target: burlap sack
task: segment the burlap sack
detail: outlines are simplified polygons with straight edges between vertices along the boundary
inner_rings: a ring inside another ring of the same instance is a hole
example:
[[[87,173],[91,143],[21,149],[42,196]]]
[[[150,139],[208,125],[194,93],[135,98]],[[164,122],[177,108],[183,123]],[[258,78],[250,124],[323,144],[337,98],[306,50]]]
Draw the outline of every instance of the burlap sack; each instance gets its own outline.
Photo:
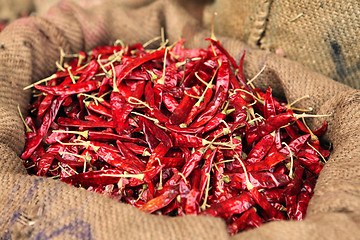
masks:
[[[238,38],[252,46],[258,45],[263,49],[280,52],[290,59],[297,61],[313,70],[338,81],[345,83],[360,90],[360,59],[360,42],[357,38],[360,34],[360,2],[356,0],[333,0],[329,1],[315,0],[292,1],[284,0],[216,0],[206,8],[204,15],[204,21],[206,25],[210,25],[213,12],[217,11],[216,29],[219,33]]]
[[[217,36],[232,55],[238,59],[244,49],[248,50],[245,65],[246,77],[251,78],[266,64],[266,69],[255,83],[264,89],[268,85],[272,86],[275,94],[286,97],[290,102],[308,93],[310,98],[298,104],[298,107],[314,107],[314,113],[332,115],[326,118],[330,126],[325,140],[330,141],[334,149],[328,162],[321,173],[315,189],[315,194],[310,203],[307,218],[303,222],[282,221],[268,223],[257,229],[241,233],[231,237],[227,235],[224,222],[220,219],[211,217],[191,216],[173,218],[146,214],[128,205],[117,202],[102,195],[75,188],[58,181],[27,175],[19,157],[24,147],[24,130],[16,109],[18,103],[24,114],[31,95],[30,91],[22,91],[23,87],[50,74],[55,68],[54,63],[59,57],[58,48],[62,47],[66,52],[75,52],[81,49],[88,50],[98,45],[111,43],[116,39],[121,39],[127,43],[144,42],[159,35],[161,25],[165,28],[167,37],[172,43],[182,36],[187,38],[189,47],[207,46],[203,39],[209,36],[209,32],[198,27],[198,23],[172,1],[134,1],[108,2],[86,9],[80,7],[72,3],[61,3],[51,9],[45,17],[32,17],[14,22],[0,34],[0,203],[2,207],[0,211],[0,239],[217,239],[355,239],[359,237],[360,207],[360,137],[358,133],[360,126],[360,92],[309,70],[298,64],[264,51],[250,48],[241,42],[233,39]],[[319,121],[313,121],[312,126],[319,127]]]
[[[25,14],[27,15],[31,13],[34,9],[34,7],[33,0],[0,0],[0,22],[10,22],[16,19]]]

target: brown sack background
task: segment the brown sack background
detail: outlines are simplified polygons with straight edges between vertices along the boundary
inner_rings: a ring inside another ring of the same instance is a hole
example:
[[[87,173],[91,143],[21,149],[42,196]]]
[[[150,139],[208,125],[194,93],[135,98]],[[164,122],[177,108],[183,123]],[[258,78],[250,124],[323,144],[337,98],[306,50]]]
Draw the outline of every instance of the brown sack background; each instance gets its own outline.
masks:
[[[218,33],[229,36],[238,38],[252,46],[259,46],[263,49],[284,54],[288,58],[296,61],[313,70],[338,81],[342,82],[360,90],[360,42],[358,38],[360,34],[360,2],[356,0],[333,0],[329,1],[317,0],[290,1],[286,0],[216,0],[208,5],[204,13],[204,23],[210,27],[212,15],[215,10],[219,13],[216,19],[215,28]]]
[[[173,1],[129,0],[117,1],[113,0],[87,8],[82,8],[73,3],[65,2],[55,5],[43,18],[35,16],[15,21],[0,34],[0,207],[0,239],[258,239],[357,239],[360,234],[360,103],[360,92],[317,73],[311,71],[299,64],[264,51],[252,48],[237,40],[216,36],[237,60],[246,48],[245,69],[246,77],[250,79],[266,64],[266,69],[254,83],[264,89],[270,84],[275,94],[286,97],[290,102],[307,94],[311,97],[299,103],[298,107],[313,107],[316,114],[332,114],[326,118],[329,124],[329,130],[325,138],[330,141],[334,149],[328,162],[321,173],[315,190],[315,194],[310,203],[306,219],[302,222],[282,221],[268,223],[257,229],[241,233],[231,237],[227,235],[224,222],[220,219],[211,217],[191,216],[172,218],[145,214],[128,205],[120,203],[101,195],[72,187],[58,181],[27,175],[19,157],[24,147],[24,131],[16,107],[19,103],[24,115],[32,91],[22,91],[23,87],[52,73],[55,69],[54,63],[59,57],[58,47],[62,47],[67,53],[90,49],[98,45],[111,43],[116,39],[120,39],[129,44],[137,42],[143,43],[159,35],[161,26],[165,27],[167,37],[172,43],[182,37],[187,38],[189,47],[208,46],[203,39],[211,34],[208,31],[198,27],[199,23]],[[317,128],[323,119],[313,120],[311,126]]]

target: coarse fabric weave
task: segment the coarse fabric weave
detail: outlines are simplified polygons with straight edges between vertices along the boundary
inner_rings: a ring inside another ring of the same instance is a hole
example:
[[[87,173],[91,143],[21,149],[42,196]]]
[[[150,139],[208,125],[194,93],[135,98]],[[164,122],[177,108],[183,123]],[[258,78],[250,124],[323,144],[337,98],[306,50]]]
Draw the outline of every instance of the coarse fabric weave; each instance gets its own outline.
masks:
[[[259,46],[263,49],[280,53],[290,59],[298,62],[311,69],[335,80],[346,84],[360,90],[360,42],[357,38],[360,34],[360,1],[356,0],[305,0],[299,1],[277,0],[216,0],[207,6],[204,12],[204,25],[210,26],[213,13],[218,12],[215,23],[215,28],[217,32],[231,37],[235,37],[247,43],[251,46]]]
[[[245,48],[246,54],[244,70],[247,78],[251,79],[266,65],[264,72],[253,83],[264,90],[270,85],[275,95],[284,97],[290,102],[305,95],[311,96],[295,105],[302,108],[313,107],[313,114],[328,114],[328,117],[314,119],[310,125],[314,128],[319,127],[324,119],[328,121],[328,131],[324,138],[333,146],[332,154],[320,175],[304,221],[278,221],[265,224],[259,228],[240,233],[231,237],[227,234],[225,223],[219,218],[201,216],[171,217],[151,215],[102,195],[73,187],[59,181],[28,175],[19,157],[24,147],[24,129],[17,110],[18,104],[24,115],[31,96],[31,90],[23,91],[24,87],[53,73],[56,69],[55,62],[59,57],[59,47],[63,48],[66,53],[73,53],[82,50],[89,50],[99,45],[110,44],[119,38],[128,44],[139,42],[144,43],[160,34],[160,30],[163,26],[170,42],[174,42],[181,38],[187,39],[187,47],[204,47],[209,44],[204,39],[210,36],[210,31],[200,28],[198,22],[173,1],[159,0],[117,1],[113,0],[99,3],[85,8],[70,2],[62,2],[51,8],[44,17],[33,16],[15,21],[0,33],[0,206],[0,239],[194,239],[346,239],[357,239],[360,234],[360,91],[314,72],[299,64],[266,51],[251,47],[233,38],[217,36],[225,48],[238,60]]]

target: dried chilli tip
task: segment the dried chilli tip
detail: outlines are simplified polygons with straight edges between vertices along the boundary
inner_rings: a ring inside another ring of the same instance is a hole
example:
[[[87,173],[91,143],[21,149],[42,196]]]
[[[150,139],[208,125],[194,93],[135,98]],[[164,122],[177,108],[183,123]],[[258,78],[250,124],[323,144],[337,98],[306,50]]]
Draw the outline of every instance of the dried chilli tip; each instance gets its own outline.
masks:
[[[247,229],[257,227],[272,220],[294,219],[301,220],[306,216],[306,208],[314,192],[316,180],[330,153],[319,137],[326,133],[327,123],[313,131],[306,124],[304,117],[324,117],[328,115],[317,115],[303,114],[309,110],[295,108],[291,104],[274,97],[270,88],[262,90],[254,86],[255,79],[264,72],[265,66],[249,81],[244,77],[243,68],[245,53],[241,56],[239,63],[225,50],[219,41],[212,37],[208,49],[185,49],[183,39],[170,46],[162,33],[162,44],[158,50],[144,50],[145,45],[138,43],[128,46],[118,40],[114,46],[98,46],[88,53],[66,54],[60,50],[60,59],[57,63],[58,72],[25,88],[35,88],[28,116],[24,119],[18,110],[25,127],[25,149],[21,156],[29,174],[57,179],[71,185],[107,195],[138,208],[145,212],[161,215],[202,215],[222,217],[226,221],[228,233],[232,235]]]

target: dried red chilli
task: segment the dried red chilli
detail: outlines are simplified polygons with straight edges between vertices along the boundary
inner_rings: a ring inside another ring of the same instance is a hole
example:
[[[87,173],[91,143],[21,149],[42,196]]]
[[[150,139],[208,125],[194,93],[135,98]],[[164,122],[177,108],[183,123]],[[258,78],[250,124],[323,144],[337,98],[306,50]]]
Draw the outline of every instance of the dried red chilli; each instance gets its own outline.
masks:
[[[302,219],[306,216],[306,209],[314,190],[316,179],[330,153],[319,140],[328,127],[326,122],[317,130],[311,131],[301,117],[295,114],[290,106],[273,96],[270,87],[264,92],[247,83],[243,73],[244,53],[238,65],[218,41],[211,39],[209,49],[185,49],[181,40],[172,47],[146,51],[140,43],[125,47],[117,46],[100,46],[87,53],[81,52],[69,61],[64,69],[35,84],[36,96],[29,108],[29,116],[23,121],[27,126],[25,136],[26,146],[21,156],[29,173],[57,179],[74,186],[100,193],[105,193],[118,201],[130,204],[146,212],[162,215],[179,216],[190,214],[222,217],[228,225],[229,235],[246,229],[256,227],[271,220]]]

